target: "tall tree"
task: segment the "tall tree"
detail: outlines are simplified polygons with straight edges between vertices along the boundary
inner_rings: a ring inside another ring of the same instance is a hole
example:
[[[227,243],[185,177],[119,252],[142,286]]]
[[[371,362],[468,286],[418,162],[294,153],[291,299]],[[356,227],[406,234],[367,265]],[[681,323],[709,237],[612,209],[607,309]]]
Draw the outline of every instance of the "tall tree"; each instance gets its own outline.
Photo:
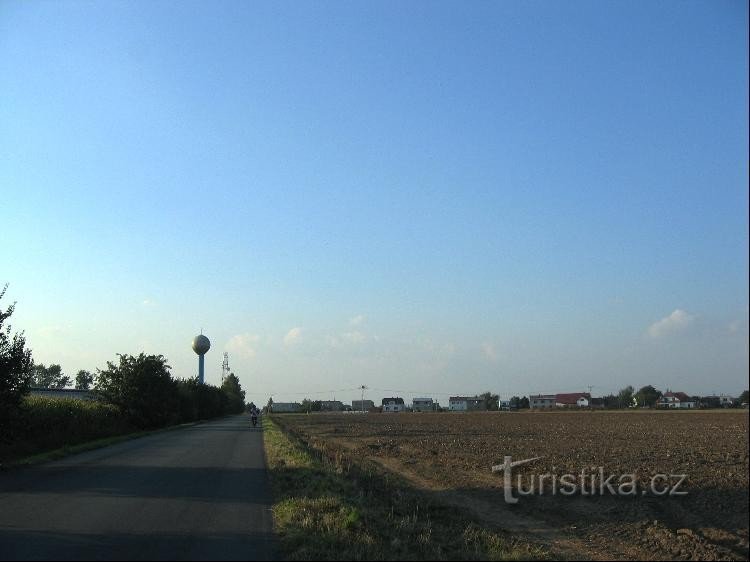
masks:
[[[76,375],[75,382],[75,388],[81,390],[89,390],[94,382],[94,378],[93,374],[86,370],[79,370]]]
[[[620,408],[625,408],[633,406],[634,388],[629,385],[619,391],[618,396],[618,404]]]
[[[499,409],[499,396],[488,391],[479,396],[483,399],[483,405],[485,410],[489,410],[496,411]]]
[[[244,409],[245,391],[242,390],[238,377],[234,373],[230,373],[230,375],[226,377],[220,389],[224,392],[228,399],[228,413],[241,413]]]
[[[657,401],[662,395],[661,391],[657,390],[650,384],[639,389],[635,396],[638,406],[647,407],[654,407]]]
[[[9,323],[4,329],[3,324],[11,317],[15,308],[15,302],[5,310],[0,307],[0,427],[4,427],[7,421],[15,414],[23,396],[27,393],[31,382],[33,363],[30,349],[25,348],[25,339],[22,332],[11,335],[11,327]],[[7,283],[0,293],[1,300],[7,289]],[[0,438],[4,432],[0,430]]]
[[[170,367],[163,355],[146,355],[142,353],[136,357],[128,355],[119,355],[119,365],[108,361],[106,370],[99,370],[96,382],[96,390],[101,397],[118,407],[122,413],[126,415],[131,422],[139,427],[146,428],[166,425],[178,419],[179,403],[176,384],[170,374]]]
[[[63,374],[60,364],[51,364],[48,368],[43,364],[34,365],[33,371],[32,386],[39,388],[50,388],[55,389],[64,388],[72,383],[69,376]]]

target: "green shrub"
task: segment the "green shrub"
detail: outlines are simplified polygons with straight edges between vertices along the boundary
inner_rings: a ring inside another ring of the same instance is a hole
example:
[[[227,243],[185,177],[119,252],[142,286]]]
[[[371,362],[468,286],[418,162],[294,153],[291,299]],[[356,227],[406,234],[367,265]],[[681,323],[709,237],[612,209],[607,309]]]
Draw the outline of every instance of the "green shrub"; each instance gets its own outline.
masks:
[[[77,444],[101,438],[124,434],[133,431],[134,427],[121,415],[117,407],[102,402],[65,398],[52,398],[36,396],[26,396],[22,402],[18,417],[14,421],[10,439],[0,445],[0,460],[6,460]]]
[[[219,417],[228,413],[228,399],[225,393],[218,387],[206,384],[201,384],[195,379],[176,381],[177,394],[179,398],[179,418],[181,422],[189,422]]]

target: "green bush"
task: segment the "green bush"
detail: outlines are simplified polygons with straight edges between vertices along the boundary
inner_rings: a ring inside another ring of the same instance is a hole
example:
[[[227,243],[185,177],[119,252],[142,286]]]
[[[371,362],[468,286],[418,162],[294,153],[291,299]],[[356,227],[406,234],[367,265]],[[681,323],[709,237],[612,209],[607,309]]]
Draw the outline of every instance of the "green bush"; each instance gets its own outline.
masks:
[[[195,379],[176,381],[177,394],[179,398],[179,417],[181,422],[189,422],[219,417],[228,413],[228,397],[222,390],[215,386],[200,383]]]
[[[19,414],[14,421],[10,439],[0,445],[0,460],[15,458],[77,444],[101,438],[124,434],[133,431],[134,427],[123,417],[115,406],[100,402],[66,398],[52,398],[36,396],[26,396],[21,403]]]
[[[121,413],[133,424],[142,429],[152,429],[178,423],[179,409],[175,382],[171,377],[166,359],[160,355],[147,355],[142,353],[137,356],[118,354],[119,363],[107,362],[107,369],[98,371],[96,392],[106,402],[116,405]]]

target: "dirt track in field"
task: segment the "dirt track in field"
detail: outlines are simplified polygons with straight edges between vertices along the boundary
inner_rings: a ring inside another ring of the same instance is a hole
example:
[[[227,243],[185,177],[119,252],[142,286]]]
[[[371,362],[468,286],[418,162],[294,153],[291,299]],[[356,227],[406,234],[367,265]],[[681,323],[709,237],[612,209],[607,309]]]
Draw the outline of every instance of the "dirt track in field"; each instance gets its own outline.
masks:
[[[553,551],[567,558],[628,559],[748,559],[748,411],[644,412],[557,412],[330,415],[295,415],[278,417],[282,424],[313,446],[327,451],[338,450],[354,461],[372,463],[387,472],[397,474],[435,501],[455,506],[491,525],[548,545]],[[552,496],[551,476],[593,474],[599,491],[599,466],[606,477],[615,474],[615,489],[619,475],[634,475],[638,496],[594,495]],[[503,473],[492,473],[491,467],[502,463],[507,454],[515,460],[543,457],[537,461],[513,469],[513,488],[519,504],[509,506],[504,502]],[[656,496],[649,492],[651,479],[658,474],[686,476],[678,491],[688,492],[683,496]],[[544,493],[520,497],[516,488],[519,474],[524,488],[539,474],[549,474]]]

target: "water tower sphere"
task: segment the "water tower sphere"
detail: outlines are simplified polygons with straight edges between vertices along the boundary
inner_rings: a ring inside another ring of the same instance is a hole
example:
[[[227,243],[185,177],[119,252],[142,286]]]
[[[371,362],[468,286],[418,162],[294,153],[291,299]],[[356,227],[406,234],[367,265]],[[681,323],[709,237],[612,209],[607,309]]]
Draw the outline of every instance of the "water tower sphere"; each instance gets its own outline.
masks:
[[[205,336],[201,334],[195,337],[192,344],[193,349],[198,355],[202,355],[206,353],[210,348],[210,343],[209,339]]]

